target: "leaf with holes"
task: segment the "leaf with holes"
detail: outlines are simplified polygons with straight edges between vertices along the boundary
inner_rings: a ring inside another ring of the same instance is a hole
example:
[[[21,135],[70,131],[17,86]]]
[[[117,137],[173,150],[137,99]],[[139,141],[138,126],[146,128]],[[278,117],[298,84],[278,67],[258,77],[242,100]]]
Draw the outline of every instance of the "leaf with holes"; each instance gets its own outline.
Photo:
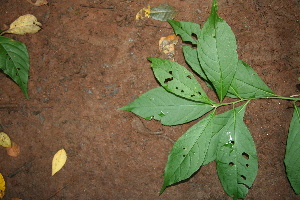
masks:
[[[222,128],[220,132],[219,141],[216,154],[217,170],[219,178],[226,193],[234,199],[243,198],[247,195],[249,187],[251,188],[257,174],[258,168],[258,164],[256,150],[254,142],[252,137],[248,129],[244,123],[243,120],[246,105],[242,105],[229,111],[230,115],[225,117],[223,117],[226,113],[220,115],[215,119],[214,123],[225,124],[224,128]]]
[[[213,84],[215,91],[218,95],[221,102],[225,97],[235,75],[237,67],[238,60],[238,56],[236,50],[237,49],[235,37],[229,25],[217,15],[217,5],[216,0],[214,0],[212,7],[210,16],[207,21],[202,28],[197,47],[198,55],[202,68],[210,82]]]
[[[285,163],[287,176],[292,187],[297,195],[300,195],[300,173],[299,175],[300,167],[300,158],[299,154],[300,148],[300,108],[296,106],[294,106],[295,108],[290,126],[289,131],[287,142],[285,157],[284,162]]]
[[[168,21],[174,30],[175,34],[180,35],[180,36],[184,42],[189,42],[196,46],[197,43],[197,39],[200,35],[200,25],[196,23],[179,21],[172,20],[168,20]]]
[[[172,149],[169,155],[167,164],[165,168],[164,177],[164,183],[161,189],[160,193],[162,193],[165,189],[168,186],[188,178],[199,169],[205,160],[207,151],[211,140],[212,136],[213,119],[215,115],[215,112],[210,113],[210,114],[193,126],[177,140]]]
[[[161,120],[161,123],[165,125],[174,125],[186,123],[196,119],[213,109],[211,105],[206,104],[185,99],[168,92],[162,87],[158,87],[147,92],[138,97],[136,100],[128,105],[121,108],[118,110],[123,110],[130,111],[144,118],[149,120],[153,118],[157,120]]]
[[[29,66],[29,57],[27,49],[24,43],[19,42],[6,37],[0,36],[0,69],[2,69],[4,73],[11,77],[19,86],[26,97],[28,100],[27,86],[28,82]]]
[[[238,71],[237,71],[234,79],[233,80],[228,92],[228,96],[235,98],[245,99],[252,98],[260,98],[276,96],[273,92],[262,80],[258,75],[248,64],[244,62],[239,60],[238,65]]]
[[[215,103],[209,99],[204,91],[201,86],[195,78],[191,72],[190,72],[184,67],[173,61],[163,59],[155,58],[148,58],[152,63],[151,65],[155,76],[160,84],[168,91],[173,93],[179,96],[195,101],[210,104]]]

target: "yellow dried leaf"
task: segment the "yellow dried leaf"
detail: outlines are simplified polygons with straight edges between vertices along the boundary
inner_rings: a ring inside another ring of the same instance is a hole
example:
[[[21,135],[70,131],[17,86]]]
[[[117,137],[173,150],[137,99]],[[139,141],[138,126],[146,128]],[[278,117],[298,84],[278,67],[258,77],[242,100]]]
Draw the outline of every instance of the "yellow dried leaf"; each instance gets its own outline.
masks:
[[[151,9],[149,4],[148,6],[143,8],[138,12],[136,16],[136,20],[142,19],[146,17],[149,18],[150,18],[150,15]]]
[[[52,176],[62,168],[66,162],[67,158],[66,150],[62,149],[60,150],[54,155],[52,163]]]
[[[26,14],[26,15],[21,16],[11,24],[9,30],[5,31],[6,33],[10,33],[23,35],[28,33],[33,34],[37,32],[41,29],[42,24],[39,22],[38,22],[36,17],[30,14]]]
[[[0,132],[0,145],[4,147],[11,147],[11,141],[9,137],[6,133],[2,132]]]
[[[2,199],[4,197],[5,193],[5,181],[1,173],[0,174],[0,199]]]
[[[28,2],[35,6],[39,6],[43,5],[48,4],[47,0],[36,0],[35,4],[34,2],[33,4],[32,0],[27,0]]]

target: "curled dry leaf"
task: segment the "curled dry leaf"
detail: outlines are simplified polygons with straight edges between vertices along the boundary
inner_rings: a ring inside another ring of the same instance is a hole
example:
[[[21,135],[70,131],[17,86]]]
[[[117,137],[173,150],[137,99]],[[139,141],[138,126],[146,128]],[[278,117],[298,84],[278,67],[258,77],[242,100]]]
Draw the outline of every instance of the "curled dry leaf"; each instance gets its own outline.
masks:
[[[67,155],[65,150],[63,149],[59,150],[54,156],[52,162],[52,176],[62,168],[66,162],[67,158]]]
[[[4,197],[5,193],[5,181],[1,173],[0,174],[0,199],[2,199]]]
[[[159,50],[168,56],[168,58],[172,60],[174,56],[175,52],[175,46],[177,43],[179,39],[179,37],[175,35],[170,35],[166,37],[162,37],[159,42]]]
[[[2,132],[0,132],[0,145],[4,147],[11,147],[11,141],[9,137],[6,133]]]
[[[15,143],[13,141],[11,147],[8,147],[6,148],[7,152],[8,155],[13,157],[17,157],[20,153],[20,149],[19,145],[18,145]]]
[[[42,24],[39,22],[38,22],[36,17],[30,14],[26,14],[26,15],[21,16],[11,24],[9,30],[5,31],[5,33],[10,33],[22,35],[29,33],[29,34],[33,34],[37,32],[41,29]]]
[[[48,4],[47,0],[36,0],[35,4],[34,2],[33,4],[32,0],[27,0],[28,2],[35,6],[39,6],[43,5]]]

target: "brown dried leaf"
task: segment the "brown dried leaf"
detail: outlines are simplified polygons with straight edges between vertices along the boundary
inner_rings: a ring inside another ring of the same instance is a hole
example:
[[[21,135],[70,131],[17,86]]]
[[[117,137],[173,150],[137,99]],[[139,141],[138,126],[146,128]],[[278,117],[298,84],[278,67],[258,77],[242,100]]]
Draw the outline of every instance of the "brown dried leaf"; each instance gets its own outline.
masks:
[[[175,46],[177,43],[179,39],[179,37],[175,35],[170,35],[166,37],[162,37],[159,42],[159,50],[165,54],[172,60],[174,56],[175,52]]]
[[[8,155],[13,157],[17,157],[20,153],[20,149],[19,145],[18,145],[15,143],[13,141],[11,147],[8,147],[6,148],[7,152]]]
[[[34,2],[33,4],[32,0],[27,0],[28,2],[35,6],[39,6],[43,5],[48,4],[47,0],[36,0],[35,4]]]

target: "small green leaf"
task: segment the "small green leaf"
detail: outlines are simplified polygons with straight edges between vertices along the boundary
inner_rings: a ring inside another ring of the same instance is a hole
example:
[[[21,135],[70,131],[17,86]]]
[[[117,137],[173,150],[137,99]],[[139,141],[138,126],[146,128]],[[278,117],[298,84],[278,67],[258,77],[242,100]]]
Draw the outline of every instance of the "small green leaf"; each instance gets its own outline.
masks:
[[[11,77],[19,86],[23,92],[27,99],[28,99],[27,87],[29,70],[29,57],[27,49],[24,43],[19,42],[6,37],[0,36],[0,69],[2,69],[4,73]]]
[[[243,99],[254,98],[260,98],[276,96],[270,88],[266,85],[255,71],[246,63],[242,61],[238,61],[238,69],[230,87],[228,95],[229,96],[233,98],[239,98]]]
[[[230,110],[231,114],[228,119],[225,119],[227,122],[225,126],[220,133],[220,138],[216,154],[217,170],[219,178],[226,193],[234,199],[245,198],[256,177],[258,169],[257,155],[254,142],[252,137],[248,129],[244,123],[243,120],[245,109],[244,105],[237,108]]]
[[[160,193],[162,193],[165,189],[168,186],[188,178],[194,173],[198,170],[203,163],[205,159],[207,150],[208,150],[210,142],[212,135],[213,119],[215,115],[213,112],[193,126],[177,140],[172,149],[169,155],[167,164],[165,169],[164,176],[164,183],[161,189]]]
[[[300,195],[300,154],[299,156],[300,148],[300,111],[299,107],[295,106],[294,105],[295,108],[291,122],[287,141],[285,157],[284,162],[285,163],[287,176],[291,185],[293,189],[297,195]]]
[[[162,21],[167,21],[169,19],[173,19],[176,15],[178,11],[177,9],[167,4],[162,4],[155,7],[152,7],[151,10],[150,14],[151,18]]]
[[[201,103],[185,99],[168,92],[162,87],[158,87],[147,92],[138,97],[137,99],[128,105],[121,108],[118,110],[123,110],[130,111],[148,120],[153,118],[156,120],[161,120],[162,125],[176,125],[185,123],[197,119],[214,108],[210,105]]]
[[[190,72],[184,67],[173,61],[163,59],[155,58],[148,58],[148,60],[152,62],[151,66],[153,67],[154,74],[158,81],[166,90],[175,94],[182,97],[195,101],[211,104],[214,102],[209,99],[204,91],[201,86],[195,78],[191,72]]]
[[[208,79],[212,83],[219,98],[221,102],[226,95],[228,90],[235,75],[237,67],[238,59],[236,49],[237,49],[235,37],[229,25],[217,15],[217,5],[216,0],[214,0],[212,7],[210,16],[207,21],[202,28],[200,36],[197,47],[198,55],[201,65]]]
[[[175,34],[180,36],[184,42],[190,42],[195,45],[197,44],[197,39],[200,35],[200,25],[196,23],[179,21],[172,20],[168,20],[168,21],[174,30]]]

